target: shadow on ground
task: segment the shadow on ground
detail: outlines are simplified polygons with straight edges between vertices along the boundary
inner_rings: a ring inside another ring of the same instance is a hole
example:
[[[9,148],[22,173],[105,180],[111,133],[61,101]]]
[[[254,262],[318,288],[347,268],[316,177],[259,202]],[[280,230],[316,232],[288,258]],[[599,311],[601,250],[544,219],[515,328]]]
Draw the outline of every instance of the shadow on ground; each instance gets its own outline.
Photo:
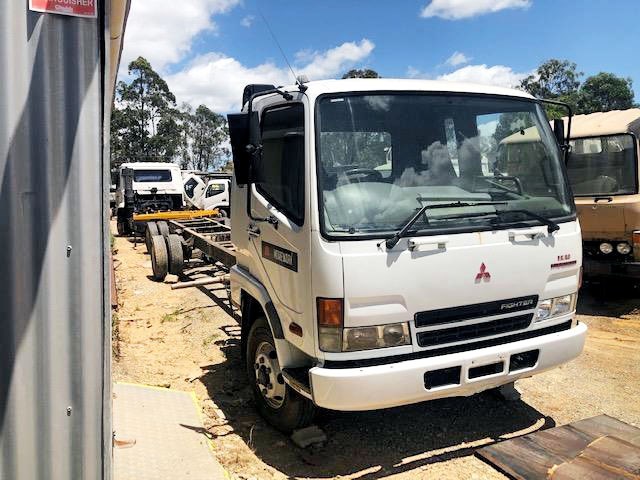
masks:
[[[584,283],[579,293],[577,309],[577,313],[583,315],[613,317],[619,317],[640,310],[640,284],[632,282],[605,280],[598,281],[592,280]]]
[[[469,444],[476,442],[489,443],[502,440],[507,436],[555,426],[555,422],[522,401],[508,402],[486,393],[467,398],[446,399],[379,411],[346,413],[342,412],[320,411],[315,423],[327,433],[328,441],[322,448],[304,450],[297,448],[288,438],[265,423],[255,410],[240,357],[240,328],[230,326],[222,328],[231,338],[217,342],[227,360],[221,363],[204,367],[200,380],[207,389],[209,396],[224,413],[235,433],[241,437],[262,461],[290,477],[312,477],[329,478],[370,470],[360,475],[359,479],[376,479],[454,458],[472,455],[477,447]]]

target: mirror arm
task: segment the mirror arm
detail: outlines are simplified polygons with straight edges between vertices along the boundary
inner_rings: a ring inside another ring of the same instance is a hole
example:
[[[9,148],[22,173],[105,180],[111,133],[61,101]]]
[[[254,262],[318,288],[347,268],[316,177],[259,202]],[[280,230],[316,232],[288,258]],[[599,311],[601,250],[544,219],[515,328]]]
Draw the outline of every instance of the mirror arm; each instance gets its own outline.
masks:
[[[567,129],[564,142],[561,146],[561,149],[564,155],[565,164],[567,163],[569,158],[570,148],[569,140],[571,137],[571,132],[572,120],[573,112],[571,106],[567,103],[555,100],[545,99],[538,99],[542,103],[559,106],[564,108],[567,110],[568,114]]]

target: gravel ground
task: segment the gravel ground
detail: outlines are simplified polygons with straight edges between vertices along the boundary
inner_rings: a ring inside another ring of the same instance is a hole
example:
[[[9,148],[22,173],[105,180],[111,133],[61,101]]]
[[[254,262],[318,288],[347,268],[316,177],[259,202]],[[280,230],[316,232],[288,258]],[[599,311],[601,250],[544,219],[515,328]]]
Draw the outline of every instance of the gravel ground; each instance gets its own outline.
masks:
[[[578,309],[579,319],[589,325],[589,335],[583,356],[557,369],[516,383],[523,396],[519,402],[505,402],[487,393],[468,398],[448,399],[379,411],[351,413],[321,412],[316,422],[328,435],[327,444],[318,448],[299,449],[290,440],[267,425],[257,414],[252,404],[240,360],[238,327],[225,300],[225,291],[201,287],[172,291],[169,284],[177,279],[170,277],[162,284],[150,281],[150,261],[143,244],[135,245],[126,239],[116,238],[117,277],[120,306],[117,313],[119,355],[113,359],[113,381],[136,382],[195,392],[201,404],[207,430],[215,446],[215,455],[234,479],[334,478],[353,479],[415,479],[428,478],[499,479],[503,476],[473,456],[475,449],[499,440],[605,413],[640,427],[640,292],[632,289],[605,288],[601,285],[590,285],[582,290]]]

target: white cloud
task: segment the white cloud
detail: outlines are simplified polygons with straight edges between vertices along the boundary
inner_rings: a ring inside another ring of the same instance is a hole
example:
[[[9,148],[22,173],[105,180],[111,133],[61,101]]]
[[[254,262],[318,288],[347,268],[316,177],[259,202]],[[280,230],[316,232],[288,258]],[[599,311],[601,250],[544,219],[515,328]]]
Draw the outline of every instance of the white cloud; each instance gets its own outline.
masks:
[[[133,0],[131,4],[131,9],[125,35],[125,41],[121,64],[122,70],[126,71],[128,63],[139,56],[145,57],[157,71],[162,71],[167,65],[180,61],[190,52],[193,39],[198,34],[205,31],[215,31],[216,25],[212,19],[213,15],[225,13],[240,3],[240,0],[191,0],[180,2],[173,0]]]
[[[464,54],[464,53],[456,51],[445,61],[445,65],[456,67],[460,65],[468,63],[472,59]]]
[[[518,85],[522,79],[530,73],[525,73],[515,72],[512,68],[502,65],[487,66],[483,63],[478,65],[469,65],[461,68],[450,73],[438,76],[437,80],[478,83],[487,85],[507,87],[514,87]]]
[[[431,76],[412,66],[408,66],[406,74],[407,78],[418,79],[424,79],[431,78]]]
[[[252,26],[255,19],[255,16],[253,15],[246,15],[240,22],[241,26],[248,28],[250,28]]]
[[[240,109],[242,92],[245,85],[253,83],[268,83],[278,85],[294,83],[288,67],[280,67],[271,62],[266,62],[254,67],[247,67],[234,58],[216,52],[199,56],[181,71],[165,77],[178,102],[186,101],[194,106],[205,104],[217,112],[227,112]],[[375,47],[373,43],[366,38],[358,42],[348,42],[326,51],[306,55],[309,59],[307,64],[293,66],[297,74],[305,74],[312,80],[335,77],[349,67],[369,56]],[[301,59],[305,55],[296,57]]]
[[[309,64],[300,69],[299,73],[306,75],[311,80],[317,80],[333,76],[338,73],[346,67],[360,61],[369,56],[375,47],[374,43],[367,39],[363,39],[359,42],[346,42],[339,46],[320,53],[315,53],[311,58]]]
[[[449,20],[457,20],[500,11],[506,9],[527,9],[531,4],[531,0],[432,0],[429,4],[422,9],[420,16],[425,18],[438,17]]]

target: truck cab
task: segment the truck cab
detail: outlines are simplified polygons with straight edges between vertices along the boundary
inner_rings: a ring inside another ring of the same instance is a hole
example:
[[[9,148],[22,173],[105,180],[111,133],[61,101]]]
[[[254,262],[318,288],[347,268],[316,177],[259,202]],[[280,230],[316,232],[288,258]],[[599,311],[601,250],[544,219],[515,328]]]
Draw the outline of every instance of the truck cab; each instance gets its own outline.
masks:
[[[620,111],[601,112],[576,116],[572,118],[571,152],[567,165],[568,173],[575,199],[583,233],[584,273],[587,278],[614,279],[640,281],[640,208],[638,138],[640,131],[640,108]]]
[[[183,172],[183,177],[185,200],[192,206],[197,209],[206,210],[212,210],[217,209],[222,216],[228,217],[230,213],[230,197],[231,183],[230,176],[221,174]],[[207,180],[210,175],[214,177]]]
[[[115,197],[118,230],[119,234],[131,234],[134,229],[133,215],[140,213],[151,213],[161,211],[180,210],[184,207],[182,178],[179,166],[171,163],[153,162],[137,162],[135,163],[123,163],[119,168],[118,183]]]
[[[314,406],[337,410],[366,410],[386,408],[438,398],[473,395],[552,368],[579,356],[585,342],[586,326],[577,322],[575,312],[582,259],[580,229],[559,146],[539,101],[521,91],[500,88],[422,80],[352,79],[310,82],[279,89],[263,85],[246,87],[242,113],[229,115],[234,168],[231,209],[231,239],[236,248],[236,264],[230,271],[232,301],[241,309],[243,356],[259,410],[273,425],[287,431],[308,423]],[[539,141],[534,153],[509,162],[500,161],[498,150],[502,138],[535,127]]]

